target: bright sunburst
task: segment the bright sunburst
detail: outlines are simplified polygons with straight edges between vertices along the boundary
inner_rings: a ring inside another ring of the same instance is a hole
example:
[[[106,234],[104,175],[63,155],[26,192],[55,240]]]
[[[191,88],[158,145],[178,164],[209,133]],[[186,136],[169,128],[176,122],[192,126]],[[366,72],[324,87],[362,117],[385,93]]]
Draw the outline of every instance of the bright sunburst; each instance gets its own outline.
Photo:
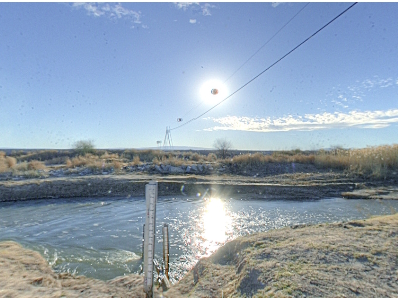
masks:
[[[205,213],[203,218],[204,222],[204,238],[208,241],[212,242],[221,243],[227,240],[227,235],[226,233],[228,229],[228,225],[230,224],[230,218],[226,214],[223,203],[220,199],[216,198],[211,198],[207,204]]]
[[[200,96],[201,100],[208,104],[213,104],[218,102],[226,98],[228,94],[227,95],[227,90],[226,85],[219,80],[210,80],[204,83],[201,87],[200,92]],[[219,92],[212,92],[213,89],[215,89]],[[213,94],[216,93],[218,94]]]

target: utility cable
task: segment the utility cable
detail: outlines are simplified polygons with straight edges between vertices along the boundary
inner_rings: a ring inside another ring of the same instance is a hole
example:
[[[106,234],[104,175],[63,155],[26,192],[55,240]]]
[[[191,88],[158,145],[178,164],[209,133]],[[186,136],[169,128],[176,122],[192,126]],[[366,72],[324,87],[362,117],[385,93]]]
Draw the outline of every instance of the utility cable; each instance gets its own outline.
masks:
[[[259,52],[260,52],[262,48],[263,48],[275,37],[279,34],[279,32],[283,30],[297,15],[309,5],[309,3],[308,3],[304,6],[291,18],[271,37],[253,54],[231,75],[223,82],[225,83],[231,78],[245,65]]]
[[[297,15],[309,5],[309,2],[303,6],[300,10],[285,23],[275,34],[271,37],[255,52],[240,66],[223,82],[225,83],[230,79],[244,66],[258,53],[275,37],[294,19]],[[187,115],[192,111],[197,108],[204,103],[203,102],[202,100],[201,102],[192,108],[186,113],[181,117],[183,118]]]
[[[175,130],[184,126],[198,119],[206,114],[234,95],[235,94],[252,82],[263,74],[278,63],[289,55],[309,40],[337,19],[344,14],[359,2],[355,2],[342,12],[335,17],[330,21],[319,29],[314,33],[299,44],[268,67],[250,80],[235,91],[229,95],[224,99],[215,105],[198,116],[194,118],[191,119],[185,123],[169,130]]]

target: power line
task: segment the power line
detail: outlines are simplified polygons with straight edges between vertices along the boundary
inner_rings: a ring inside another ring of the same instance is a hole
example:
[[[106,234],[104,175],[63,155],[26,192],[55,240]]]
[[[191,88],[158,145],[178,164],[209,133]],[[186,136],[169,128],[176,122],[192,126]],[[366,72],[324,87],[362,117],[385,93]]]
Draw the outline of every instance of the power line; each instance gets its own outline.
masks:
[[[245,65],[258,53],[275,37],[294,19],[297,15],[309,5],[309,2],[303,6],[300,10],[285,23],[275,34],[271,37],[255,52],[240,66],[223,82],[225,83],[230,79]],[[204,103],[203,102],[202,100],[201,102],[192,108],[186,113],[181,117],[183,118],[187,115],[192,111],[197,108]]]
[[[281,31],[294,19],[297,15],[309,5],[309,3],[308,3],[303,7],[291,18],[271,37],[253,54],[240,66],[237,70],[224,81],[224,83],[226,82],[232,77],[245,65],[263,48]]]
[[[183,124],[173,128],[170,130],[174,130],[182,127],[198,119],[206,114],[231,97],[245,87],[263,74],[278,63],[297,49],[329,25],[349,10],[359,2],[355,2],[342,12],[335,17],[330,21],[319,29],[314,33],[299,44],[268,67],[250,80],[239,88],[224,99],[209,109],[198,116],[189,120],[189,121]]]

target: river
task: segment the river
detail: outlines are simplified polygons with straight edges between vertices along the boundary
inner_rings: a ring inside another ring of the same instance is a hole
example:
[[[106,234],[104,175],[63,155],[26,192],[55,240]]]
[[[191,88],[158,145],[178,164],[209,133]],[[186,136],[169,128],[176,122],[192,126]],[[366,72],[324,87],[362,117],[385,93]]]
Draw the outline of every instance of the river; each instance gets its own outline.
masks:
[[[0,241],[11,240],[21,243],[25,247],[38,251],[44,256],[56,272],[66,272],[106,280],[126,274],[140,272],[142,247],[142,230],[145,219],[145,199],[141,197],[129,198],[95,198],[36,200],[0,203]],[[173,283],[178,280],[202,257],[208,256],[224,243],[241,235],[299,224],[331,222],[368,218],[373,215],[391,214],[398,210],[398,201],[380,200],[348,200],[340,198],[327,198],[319,200],[298,201],[278,200],[251,200],[244,197],[206,199],[199,197],[176,196],[178,197],[159,197],[156,214],[156,246],[155,257],[160,263],[162,258],[162,227],[164,223],[169,224],[170,252],[170,278]]]

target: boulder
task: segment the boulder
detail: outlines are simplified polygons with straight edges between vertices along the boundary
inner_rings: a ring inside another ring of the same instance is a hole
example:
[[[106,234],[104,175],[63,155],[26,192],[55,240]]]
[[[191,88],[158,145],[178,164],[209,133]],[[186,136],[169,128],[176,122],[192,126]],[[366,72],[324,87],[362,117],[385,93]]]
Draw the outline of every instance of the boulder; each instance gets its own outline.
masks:
[[[161,166],[155,165],[155,170],[158,172],[163,174],[164,172],[164,171]]]
[[[172,174],[180,174],[184,173],[184,171],[181,167],[177,167],[171,166],[170,167],[169,173]]]

